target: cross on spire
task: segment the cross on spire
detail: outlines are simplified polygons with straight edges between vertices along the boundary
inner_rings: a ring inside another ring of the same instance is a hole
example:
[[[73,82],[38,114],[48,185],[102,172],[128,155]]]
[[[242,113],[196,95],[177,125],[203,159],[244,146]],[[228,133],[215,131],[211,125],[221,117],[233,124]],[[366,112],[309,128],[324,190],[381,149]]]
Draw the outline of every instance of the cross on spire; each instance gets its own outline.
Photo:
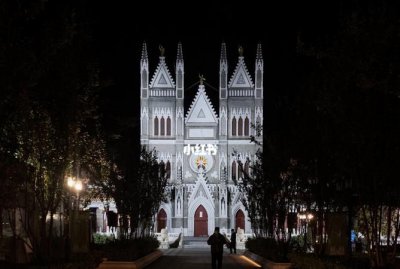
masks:
[[[204,76],[201,74],[199,74],[199,77],[200,81],[199,79],[200,85],[203,85],[204,81],[206,80]]]

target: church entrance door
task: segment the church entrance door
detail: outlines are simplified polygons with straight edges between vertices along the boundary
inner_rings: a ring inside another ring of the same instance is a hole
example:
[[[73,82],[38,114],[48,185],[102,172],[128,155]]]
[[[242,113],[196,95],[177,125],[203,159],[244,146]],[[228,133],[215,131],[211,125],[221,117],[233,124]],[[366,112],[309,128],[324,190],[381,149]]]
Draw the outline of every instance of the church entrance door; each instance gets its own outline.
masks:
[[[167,215],[164,209],[162,209],[158,212],[157,217],[157,232],[161,232],[161,229],[166,228],[167,219]]]
[[[203,206],[201,205],[200,205],[195,212],[194,221],[194,236],[197,237],[207,237],[208,235],[208,216],[207,212]]]
[[[236,231],[238,227],[239,227],[244,230],[245,228],[245,219],[243,211],[239,209],[236,214],[235,219],[235,229]]]

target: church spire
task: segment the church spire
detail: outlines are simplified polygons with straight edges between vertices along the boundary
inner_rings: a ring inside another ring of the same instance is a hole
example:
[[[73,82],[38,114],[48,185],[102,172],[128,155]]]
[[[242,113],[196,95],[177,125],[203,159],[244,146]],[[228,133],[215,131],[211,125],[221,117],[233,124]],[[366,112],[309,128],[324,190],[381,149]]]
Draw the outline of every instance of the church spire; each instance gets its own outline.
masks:
[[[147,60],[148,60],[147,46],[146,42],[143,42],[142,49],[142,54],[141,59],[142,61]]]
[[[262,48],[261,43],[258,43],[257,45],[256,60],[262,60]]]
[[[140,95],[141,97],[140,102],[140,106],[141,113],[140,118],[141,122],[140,126],[141,132],[141,142],[144,146],[148,144],[149,127],[148,107],[149,87],[149,63],[148,58],[147,47],[146,42],[143,42],[142,47],[142,51],[140,63]]]
[[[220,66],[220,83],[219,87],[220,95],[220,99],[226,99],[227,97],[227,82],[228,66],[227,59],[226,46],[225,42],[222,42],[221,47]]]
[[[142,49],[142,53],[140,65],[141,79],[141,97],[144,98],[148,98],[148,94],[149,74],[149,64],[148,60],[147,47],[146,42],[143,42]]]
[[[181,42],[178,43],[177,52],[177,61],[179,60],[183,60],[183,57],[182,46]]]
[[[227,58],[226,53],[226,45],[224,41],[221,45],[221,57],[220,55],[221,61],[225,60],[225,62]]]
[[[182,143],[183,145],[184,133],[184,64],[182,44],[181,42],[178,42],[177,49],[176,63],[175,67],[176,85],[176,116],[174,124],[176,129],[175,130],[177,144]]]
[[[262,48],[261,43],[258,43],[257,48],[256,56],[255,69],[255,98],[258,99],[262,99],[263,97],[263,80],[264,66],[264,62],[262,56]]]
[[[176,74],[176,98],[181,99],[185,98],[184,97],[184,89],[183,91],[184,85],[184,62],[183,58],[182,45],[180,41],[178,44],[177,51],[176,68],[175,72]]]

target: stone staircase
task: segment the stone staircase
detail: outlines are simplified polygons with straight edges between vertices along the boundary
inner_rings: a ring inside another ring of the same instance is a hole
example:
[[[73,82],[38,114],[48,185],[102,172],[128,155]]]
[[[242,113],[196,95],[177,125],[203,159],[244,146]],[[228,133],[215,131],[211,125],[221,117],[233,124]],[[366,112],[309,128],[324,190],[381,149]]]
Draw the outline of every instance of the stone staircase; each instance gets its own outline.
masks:
[[[184,236],[183,239],[183,247],[186,248],[208,248],[211,247],[207,245],[207,241],[208,237],[196,237]]]

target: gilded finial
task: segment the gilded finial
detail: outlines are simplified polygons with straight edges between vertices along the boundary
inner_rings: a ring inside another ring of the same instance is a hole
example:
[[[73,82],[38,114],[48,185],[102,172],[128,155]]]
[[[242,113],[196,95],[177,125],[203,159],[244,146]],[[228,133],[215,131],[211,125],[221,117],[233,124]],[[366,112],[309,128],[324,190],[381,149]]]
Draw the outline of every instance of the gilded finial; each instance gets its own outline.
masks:
[[[203,85],[203,82],[206,80],[204,76],[200,74],[199,73],[200,85]]]
[[[165,52],[165,48],[161,45],[159,45],[160,55],[161,56],[163,57]]]
[[[241,46],[239,46],[238,50],[240,58],[241,57],[243,56],[243,47]]]

